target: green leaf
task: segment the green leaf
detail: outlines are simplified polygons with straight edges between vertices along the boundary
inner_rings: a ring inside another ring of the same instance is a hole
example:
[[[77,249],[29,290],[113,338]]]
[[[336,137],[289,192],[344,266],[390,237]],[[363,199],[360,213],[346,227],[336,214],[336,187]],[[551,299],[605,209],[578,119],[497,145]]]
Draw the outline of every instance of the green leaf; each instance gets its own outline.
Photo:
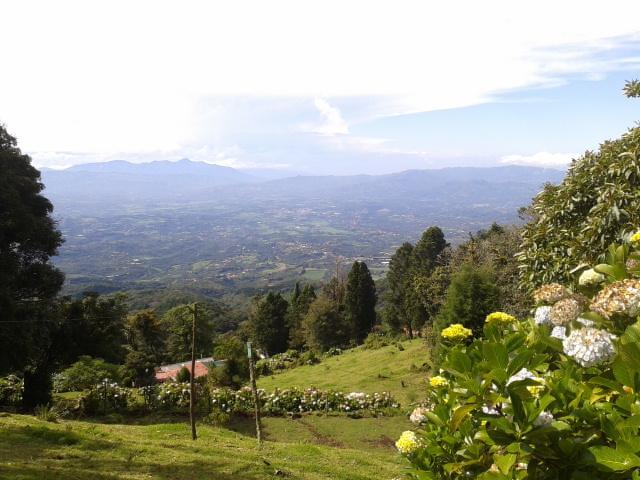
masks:
[[[610,447],[602,446],[593,446],[588,449],[590,453],[594,456],[597,464],[600,469],[606,471],[613,471],[618,472],[640,467],[640,457],[632,453],[619,451]]]
[[[504,455],[494,455],[494,461],[498,467],[500,471],[504,474],[508,474],[510,470],[515,463],[518,455],[512,454],[506,454]]]
[[[468,404],[457,408],[454,412],[451,419],[449,428],[452,433],[457,430],[462,422],[468,414],[472,411],[477,408],[477,404]]]
[[[483,349],[483,355],[484,357],[492,368],[497,368],[506,369],[509,361],[508,356],[507,348],[503,344],[495,343],[486,343],[482,345]]]

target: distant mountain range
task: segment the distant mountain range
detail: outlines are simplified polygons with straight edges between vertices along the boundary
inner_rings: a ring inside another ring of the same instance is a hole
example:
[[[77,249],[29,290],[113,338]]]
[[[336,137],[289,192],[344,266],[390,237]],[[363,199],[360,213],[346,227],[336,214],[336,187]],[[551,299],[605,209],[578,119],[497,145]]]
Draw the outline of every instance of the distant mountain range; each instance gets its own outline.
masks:
[[[386,175],[324,176],[298,176],[273,180],[267,180],[227,167],[184,159],[176,162],[160,161],[137,164],[124,161],[115,161],[77,165],[64,170],[43,170],[42,175],[47,194],[60,201],[103,202],[107,200],[119,203],[140,202],[147,204],[161,204],[166,202],[211,200],[223,196],[227,199],[235,198],[244,201],[262,197],[311,197],[360,199],[365,200],[373,195],[383,202],[385,195],[394,198],[406,196],[432,197],[437,194],[471,196],[489,194],[493,197],[515,192],[512,200],[520,200],[522,196],[514,191],[521,185],[539,187],[546,182],[559,182],[565,174],[561,171],[534,167],[506,166],[490,168],[465,167],[424,170],[412,170]],[[492,193],[492,186],[500,184],[500,191]],[[525,188],[523,193],[531,194],[531,188]]]
[[[289,288],[295,280],[321,282],[333,272],[338,256],[349,262],[356,258],[366,260],[375,275],[383,275],[391,252],[404,241],[415,241],[424,229],[434,224],[442,227],[449,242],[456,243],[493,222],[508,224],[518,222],[517,209],[528,205],[545,182],[559,183],[565,174],[561,171],[530,167],[506,166],[491,168],[452,168],[408,171],[386,175],[326,176],[301,176],[265,181],[227,167],[182,160],[175,162],[85,164],[60,171],[42,171],[45,193],[55,205],[54,214],[66,239],[56,263],[67,273],[67,292],[74,293],[89,289],[100,291],[146,291],[155,294],[166,289],[186,290],[202,296],[248,295],[266,288]]]

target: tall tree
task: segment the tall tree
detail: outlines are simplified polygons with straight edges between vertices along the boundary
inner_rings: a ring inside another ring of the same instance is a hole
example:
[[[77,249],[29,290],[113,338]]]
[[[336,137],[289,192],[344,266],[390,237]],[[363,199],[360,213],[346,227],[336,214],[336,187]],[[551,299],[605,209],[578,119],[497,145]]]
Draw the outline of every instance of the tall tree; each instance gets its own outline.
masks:
[[[351,330],[344,320],[344,317],[333,299],[323,295],[315,300],[310,306],[307,314],[304,319],[304,329],[306,337],[306,343],[314,351],[322,352],[327,350],[332,347],[342,346],[346,344]]]
[[[315,290],[313,286],[309,284],[305,285],[301,291],[297,282],[293,293],[287,316],[287,324],[289,331],[289,347],[295,349],[302,349],[305,343],[305,336],[303,326],[303,320],[308,311],[310,305],[316,298]]]
[[[269,292],[266,296],[258,300],[253,309],[250,316],[250,322],[253,339],[256,345],[270,355],[280,353],[287,350],[289,333],[286,322],[286,318],[288,306],[288,302],[278,293]]]
[[[472,329],[477,333],[481,332],[487,315],[498,308],[499,304],[500,290],[495,284],[492,272],[485,269],[475,267],[471,265],[465,265],[454,275],[448,288],[445,302],[437,322],[439,329],[454,323],[460,323]]]
[[[438,264],[438,259],[448,245],[445,239],[444,234],[438,226],[428,227],[423,234],[413,249],[411,263],[414,270],[421,275],[428,276]]]
[[[191,307],[187,305],[180,305],[169,310],[162,318],[162,323],[167,333],[166,340],[166,347],[165,351],[167,360],[171,362],[178,362],[191,358],[191,353],[193,326],[193,312]],[[214,329],[214,313],[205,305],[199,305],[197,314],[195,344],[196,355],[203,356],[211,354],[213,345]]]
[[[376,322],[376,312],[375,308],[377,300],[376,287],[366,263],[357,260],[352,266],[347,279],[345,298],[345,316],[352,329],[352,334],[357,343],[361,343],[372,329]]]
[[[398,331],[407,328],[409,335],[412,335],[411,323],[410,318],[407,314],[405,306],[407,302],[407,294],[411,272],[413,245],[406,242],[399,247],[391,258],[387,274],[388,290],[384,314],[386,322],[391,330]]]
[[[0,374],[12,371],[22,371],[25,375],[25,402],[32,405],[47,400],[50,393],[51,339],[59,325],[54,319],[53,302],[63,283],[63,274],[50,264],[50,257],[56,254],[63,240],[51,216],[54,207],[41,193],[44,187],[40,180],[40,173],[32,166],[30,157],[21,152],[14,137],[9,134],[4,126],[0,126]]]
[[[95,293],[86,293],[81,299],[71,300],[67,298],[62,300],[63,315],[66,321],[65,327],[67,343],[66,353],[69,358],[65,361],[72,362],[84,355],[100,358],[108,362],[121,364],[126,353],[124,332],[127,312],[124,295],[118,295],[111,297],[102,297]]]
[[[123,370],[125,381],[135,384],[136,386],[147,385],[154,382],[155,368],[161,362],[164,339],[164,331],[161,323],[153,310],[143,310],[128,317],[126,326],[127,348],[128,352],[126,356]]]

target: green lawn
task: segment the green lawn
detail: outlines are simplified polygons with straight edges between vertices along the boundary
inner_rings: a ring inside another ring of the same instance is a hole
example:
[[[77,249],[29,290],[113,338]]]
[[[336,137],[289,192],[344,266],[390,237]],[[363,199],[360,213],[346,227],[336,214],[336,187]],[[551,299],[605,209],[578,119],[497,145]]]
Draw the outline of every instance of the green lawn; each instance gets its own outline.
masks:
[[[187,423],[173,423],[142,425],[112,425],[75,421],[48,423],[29,416],[0,415],[0,478],[16,480],[73,480],[151,479],[182,480],[190,479],[245,480],[278,478],[301,479],[333,479],[340,480],[391,479],[401,474],[407,464],[393,449],[392,442],[407,425],[403,417],[356,419],[341,417],[327,417],[305,416],[298,420],[265,419],[266,442],[259,449],[253,436],[250,420],[233,422],[229,429],[199,425],[199,440],[192,442]]]
[[[328,358],[316,365],[299,367],[268,377],[263,377],[258,380],[258,386],[269,391],[293,387],[305,388],[313,386],[324,389],[335,389],[347,391],[363,391],[368,393],[388,391],[405,407],[423,398],[426,386],[427,371],[420,369],[426,359],[426,349],[423,339],[401,342],[404,349],[402,351],[394,345],[375,350],[366,350],[361,347],[347,351],[341,355]]]

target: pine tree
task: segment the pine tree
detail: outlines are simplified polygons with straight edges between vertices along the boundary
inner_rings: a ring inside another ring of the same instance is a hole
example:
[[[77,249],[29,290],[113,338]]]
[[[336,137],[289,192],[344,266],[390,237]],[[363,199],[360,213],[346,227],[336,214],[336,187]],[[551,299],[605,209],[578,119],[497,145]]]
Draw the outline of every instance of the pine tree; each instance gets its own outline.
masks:
[[[426,229],[422,236],[413,249],[411,262],[414,273],[426,276],[430,275],[433,270],[437,265],[439,257],[448,245],[445,239],[444,234],[439,227],[436,226]]]
[[[413,245],[405,241],[396,251],[392,257],[389,264],[389,269],[387,273],[388,289],[386,301],[386,306],[384,311],[385,321],[391,330],[398,331],[407,328],[409,336],[412,336],[412,332],[410,319],[407,315],[405,306],[407,302],[407,292],[410,287],[409,282],[412,261]]]
[[[316,299],[315,288],[309,284],[305,285],[300,292],[299,283],[296,283],[287,315],[287,325],[289,329],[289,347],[295,349],[300,349],[304,347],[305,343],[305,336],[303,326],[303,320],[309,309],[310,304]]]
[[[259,299],[255,305],[250,317],[251,335],[256,346],[264,350],[267,354],[272,355],[286,351],[288,344],[289,330],[286,323],[286,319],[288,307],[288,302],[278,293],[269,292],[264,298]]]
[[[352,331],[352,337],[356,342],[361,343],[374,326],[376,321],[376,315],[375,306],[377,301],[376,288],[366,263],[357,261],[353,265],[348,275],[345,297],[345,312],[346,320]]]

